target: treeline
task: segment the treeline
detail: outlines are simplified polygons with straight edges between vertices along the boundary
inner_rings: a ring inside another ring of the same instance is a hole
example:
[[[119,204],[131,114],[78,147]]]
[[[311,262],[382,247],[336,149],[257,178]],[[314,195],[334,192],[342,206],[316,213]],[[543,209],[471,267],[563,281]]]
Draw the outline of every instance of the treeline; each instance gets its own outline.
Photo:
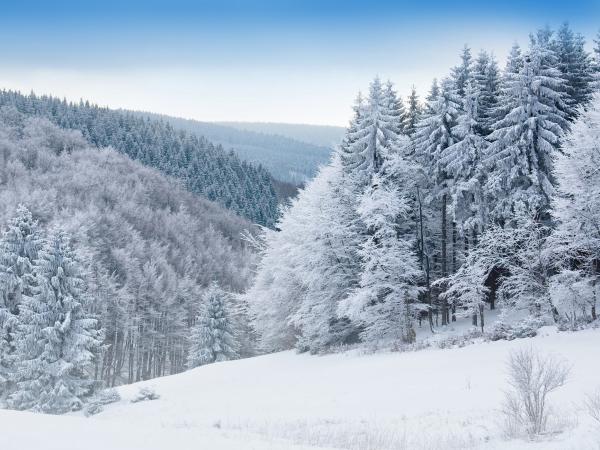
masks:
[[[591,136],[598,136],[598,96],[590,107],[600,66],[600,46],[592,56],[585,50],[585,40],[564,24],[556,33],[547,28],[532,34],[528,50],[514,46],[502,71],[492,55],[482,50],[475,58],[466,46],[460,56],[460,63],[440,82],[435,81],[423,105],[414,89],[404,105],[391,84],[374,80],[365,99],[360,94],[346,136],[329,164],[299,195],[276,225],[279,232],[267,231],[261,248],[262,259],[254,284],[246,295],[264,350],[291,348],[319,352],[337,345],[359,341],[367,344],[414,342],[416,321],[427,323],[432,330],[466,316],[484,331],[485,310],[501,306],[528,311],[530,323],[540,324],[550,320],[576,327],[578,323],[596,319],[596,274],[599,246],[596,215],[597,199],[586,193],[598,191],[595,156],[598,149]],[[498,333],[510,325],[501,320],[495,326]],[[559,193],[559,176],[566,193]],[[561,171],[554,168],[559,157]]]
[[[43,117],[62,128],[79,130],[90,143],[99,147],[111,147],[131,158],[181,180],[186,188],[192,192],[200,194],[211,200],[260,225],[273,226],[278,212],[277,199],[270,175],[266,169],[240,160],[232,151],[227,152],[220,146],[216,146],[204,138],[183,130],[176,130],[168,122],[141,116],[137,114],[104,108],[86,102],[72,103],[49,96],[23,95],[17,92],[2,90],[0,94],[0,106],[9,106],[26,115]]]
[[[277,126],[273,125],[275,131],[253,131],[224,124],[219,124],[179,118],[144,112],[134,114],[157,119],[161,119],[171,124],[176,129],[181,129],[194,134],[204,136],[212,142],[222,145],[226,149],[232,149],[241,159],[263,166],[278,180],[295,185],[303,184],[314,177],[319,166],[326,164],[332,151],[332,146],[316,145],[277,133]],[[313,127],[318,131],[320,127]],[[268,129],[268,124],[263,125]]]
[[[78,131],[62,129],[44,119],[24,115],[9,107],[2,107],[0,112],[0,220],[4,229],[0,241],[0,402],[19,409],[36,409],[48,412],[62,412],[77,407],[96,387],[117,385],[179,372],[187,367],[192,329],[204,310],[203,303],[208,287],[216,283],[225,292],[241,292],[248,286],[254,255],[241,236],[254,225],[215,204],[186,190],[177,182],[110,149],[99,149],[90,145]],[[236,302],[228,296],[227,307],[231,309],[228,325],[244,343],[250,341],[244,334],[244,308],[234,308]],[[247,355],[251,350],[247,346],[236,349],[236,354]]]

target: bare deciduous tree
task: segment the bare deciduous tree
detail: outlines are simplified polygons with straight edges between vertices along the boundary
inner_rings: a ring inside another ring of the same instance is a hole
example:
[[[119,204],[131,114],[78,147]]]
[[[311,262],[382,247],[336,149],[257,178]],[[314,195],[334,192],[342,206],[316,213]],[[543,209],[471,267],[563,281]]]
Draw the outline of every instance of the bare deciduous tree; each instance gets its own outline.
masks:
[[[508,362],[509,383],[512,389],[506,393],[506,398],[503,410],[507,423],[507,427],[510,434],[524,431],[531,436],[543,433],[546,428],[549,410],[548,403],[548,395],[566,383],[571,368],[565,360],[549,355],[543,355],[531,347],[511,352]]]

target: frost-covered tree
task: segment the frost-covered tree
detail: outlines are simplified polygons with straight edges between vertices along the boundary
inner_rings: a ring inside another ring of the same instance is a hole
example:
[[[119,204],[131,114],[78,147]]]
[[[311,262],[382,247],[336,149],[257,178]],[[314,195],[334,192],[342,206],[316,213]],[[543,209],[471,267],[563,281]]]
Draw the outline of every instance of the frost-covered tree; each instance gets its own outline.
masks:
[[[568,106],[568,117],[571,119],[575,117],[578,105],[585,105],[590,101],[593,89],[593,83],[594,79],[592,71],[592,66],[590,57],[585,49],[585,40],[581,34],[575,34],[570,28],[568,23],[564,23],[558,31],[553,44],[557,56],[558,62],[557,67],[560,70],[565,81],[565,88]]]
[[[403,120],[403,125],[404,131],[407,135],[412,136],[416,130],[417,124],[421,117],[422,110],[416,88],[412,85],[410,94],[407,100],[407,105],[405,113]]]
[[[235,359],[238,355],[237,350],[238,344],[234,335],[234,323],[229,308],[230,296],[214,282],[208,288],[202,298],[202,309],[190,333],[190,344],[187,361],[188,369],[211,363]]]
[[[594,39],[594,41],[595,45],[593,49],[593,53],[596,71],[600,71],[600,31],[597,32],[596,39]]]
[[[473,60],[470,49],[466,44],[461,51],[461,60],[460,64],[452,69],[452,80],[454,84],[454,88],[459,96],[464,96],[467,84],[471,82],[473,78]]]
[[[461,107],[461,99],[455,92],[453,84],[450,80],[444,80],[440,91],[436,99],[429,104],[426,116],[419,123],[413,139],[413,143],[415,150],[415,155],[428,175],[429,181],[427,188],[430,202],[435,202],[436,206],[440,212],[440,257],[440,272],[442,277],[448,276],[448,254],[447,250],[448,238],[448,212],[449,190],[451,179],[447,165],[442,156],[444,151],[456,142],[456,138],[453,133]],[[442,302],[442,324],[446,324],[449,319],[447,304]]]
[[[388,80],[383,88],[384,104],[387,108],[388,120],[388,127],[394,135],[406,134],[404,123],[404,119],[406,112],[404,104],[401,98],[397,95],[392,82]]]
[[[559,194],[555,199],[553,214],[558,224],[548,244],[559,273],[554,282],[559,285],[572,286],[561,290],[553,289],[558,309],[572,309],[573,291],[577,293],[579,316],[597,319],[597,308],[598,262],[600,258],[600,176],[598,169],[600,165],[600,94],[596,93],[589,107],[580,109],[579,116],[572,126],[571,132],[566,138],[562,153],[557,160],[556,169],[559,182]]]
[[[19,205],[16,212],[16,216],[10,221],[0,240],[0,387],[5,386],[2,390],[6,396],[12,387],[8,385],[15,363],[16,335],[20,320],[20,311],[22,303],[34,293],[35,281],[35,260],[42,245],[42,241],[38,228],[37,221],[33,219],[31,212],[23,205]]]
[[[413,305],[418,298],[419,290],[417,283],[421,274],[411,241],[407,236],[398,236],[398,222],[409,221],[410,201],[405,197],[381,175],[376,175],[373,179],[371,187],[360,197],[358,211],[368,230],[368,237],[360,246],[358,253],[362,263],[359,285],[340,305],[340,310],[363,326],[362,334],[364,342],[375,343],[384,340],[395,340],[409,342],[414,341],[413,318]]]
[[[505,72],[511,74],[518,74],[524,65],[524,60],[521,48],[516,42],[512,47],[507,58],[507,60],[505,68]]]
[[[355,186],[355,192],[360,193],[370,182],[372,175],[380,171],[384,161],[384,155],[385,149],[395,145],[398,138],[399,125],[398,124],[402,111],[398,110],[399,105],[396,98],[393,89],[384,89],[378,77],[370,85],[368,100],[359,111],[349,129],[342,160],[345,174],[352,179]]]
[[[531,49],[525,59],[523,66],[518,73],[506,72],[499,108],[507,112],[495,122],[490,138],[492,142],[486,153],[486,163],[490,169],[486,187],[494,205],[491,211],[492,218],[502,223],[507,221],[515,212],[515,203],[522,203],[529,209],[539,210],[540,218],[547,218],[550,202],[554,191],[553,160],[559,149],[560,141],[568,125],[565,117],[564,82],[560,71],[548,64],[554,59],[554,53],[542,36],[537,40],[533,40]]]
[[[494,114],[497,107],[500,90],[500,74],[496,59],[485,51],[481,51],[478,56],[473,69],[474,74],[473,77],[475,81],[472,86],[477,92],[478,101],[477,104],[477,132],[483,136],[487,136],[491,131],[491,127],[494,120]]]
[[[479,91],[472,87],[472,83],[468,80],[464,93],[461,111],[457,119],[457,123],[451,130],[455,142],[441,151],[439,155],[439,163],[444,166],[447,177],[452,181],[449,185],[448,192],[452,200],[452,207],[454,219],[458,225],[459,231],[469,241],[471,232],[480,232],[485,222],[485,207],[482,193],[483,173],[481,165],[482,154],[485,150],[486,142],[478,132],[479,116]]]
[[[101,343],[101,333],[97,328],[97,320],[86,312],[86,282],[82,265],[70,244],[67,235],[62,231],[57,231],[49,239],[47,244],[41,251],[37,264],[39,268],[36,274],[37,285],[35,294],[25,300],[21,307],[20,322],[17,337],[17,369],[15,375],[16,387],[9,400],[9,405],[16,409],[31,410],[57,414],[80,409],[86,396],[90,394],[94,386],[88,372]]]

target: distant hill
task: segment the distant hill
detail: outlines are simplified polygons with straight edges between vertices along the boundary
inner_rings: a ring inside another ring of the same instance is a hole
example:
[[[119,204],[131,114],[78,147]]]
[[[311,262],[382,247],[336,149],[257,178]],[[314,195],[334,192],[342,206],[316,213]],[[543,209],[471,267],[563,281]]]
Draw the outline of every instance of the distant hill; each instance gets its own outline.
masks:
[[[281,135],[293,139],[319,146],[333,147],[339,144],[345,132],[345,127],[318,125],[281,123],[263,122],[219,122],[220,124],[232,127],[241,130],[251,131],[260,133]]]
[[[189,191],[200,194],[251,221],[266,226],[273,226],[278,215],[277,195],[272,182],[272,175],[263,167],[250,163],[231,152],[227,152],[198,132],[189,132],[166,121],[132,112],[101,107],[85,102],[73,103],[47,96],[25,95],[11,91],[0,91],[0,108],[13,108],[26,115],[46,118],[60,127],[79,130],[91,144],[101,147],[110,146],[133,159],[182,181]]]
[[[281,181],[297,185],[302,184],[314,176],[319,166],[327,163],[330,157],[332,149],[341,138],[339,132],[343,128],[335,127],[324,127],[307,125],[242,123],[228,125],[218,123],[204,122],[145,112],[136,112],[136,114],[155,119],[162,119],[175,128],[202,136],[214,143],[222,146],[227,150],[232,149],[242,159],[251,163],[260,164],[271,173],[273,177]]]

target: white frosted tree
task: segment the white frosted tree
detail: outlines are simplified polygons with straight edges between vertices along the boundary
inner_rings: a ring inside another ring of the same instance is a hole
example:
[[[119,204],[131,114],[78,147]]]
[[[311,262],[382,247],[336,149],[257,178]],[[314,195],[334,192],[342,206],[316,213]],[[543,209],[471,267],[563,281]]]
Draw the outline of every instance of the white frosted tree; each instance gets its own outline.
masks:
[[[558,60],[557,66],[565,80],[565,92],[568,105],[568,109],[567,114],[570,119],[574,119],[577,114],[578,106],[585,105],[590,101],[593,90],[593,80],[594,82],[592,63],[590,56],[585,49],[585,40],[581,34],[575,34],[570,28],[568,23],[564,23],[559,29],[554,40],[553,44]]]
[[[420,291],[417,284],[421,275],[411,241],[407,236],[398,236],[398,221],[407,221],[411,209],[409,200],[383,177],[376,175],[370,188],[361,196],[358,206],[358,211],[368,230],[368,237],[361,245],[358,253],[362,263],[362,270],[358,287],[340,305],[341,312],[361,324],[364,328],[362,334],[364,342],[371,343],[388,340],[412,342],[414,338],[412,305],[416,302]]]
[[[16,212],[16,216],[10,221],[0,240],[0,386],[3,393],[0,398],[8,394],[12,388],[9,383],[15,362],[16,340],[16,334],[20,319],[20,309],[24,299],[32,295],[35,284],[34,263],[37,258],[42,242],[38,229],[37,221],[33,219],[31,212],[24,205],[19,205]]]
[[[542,38],[534,42],[518,73],[506,72],[499,108],[506,112],[493,125],[494,132],[488,137],[493,141],[486,152],[485,163],[489,169],[486,190],[494,206],[491,211],[491,217],[501,223],[506,223],[514,215],[517,203],[522,203],[526,209],[538,211],[540,219],[547,219],[551,199],[554,192],[553,160],[559,149],[560,141],[567,126],[564,111],[566,107],[564,100],[564,81],[559,70],[548,65],[548,61],[553,60],[553,52]]]
[[[483,174],[481,164],[482,155],[485,150],[486,142],[478,131],[479,117],[479,93],[468,80],[463,98],[463,105],[456,124],[451,131],[455,142],[441,151],[439,157],[439,163],[445,167],[445,172],[452,182],[449,185],[448,192],[451,197],[454,220],[458,225],[459,233],[468,239],[471,232],[480,232],[484,224],[485,216],[482,192]]]
[[[406,135],[412,136],[416,130],[417,124],[421,117],[422,112],[422,108],[419,101],[419,97],[417,93],[416,89],[413,85],[411,88],[411,92],[407,99],[407,105],[405,109],[405,113],[403,119],[403,128]]]
[[[35,294],[25,300],[21,307],[20,322],[17,337],[17,353],[16,390],[10,396],[9,405],[16,409],[37,411],[58,414],[80,409],[86,396],[90,395],[95,385],[88,372],[101,342],[102,333],[97,329],[97,320],[86,312],[86,283],[82,265],[71,246],[65,232],[57,231],[50,237],[46,246],[42,249],[37,263],[39,267],[36,277],[37,286]]]
[[[216,283],[212,283],[203,295],[202,300],[201,312],[191,330],[189,338],[190,344],[188,352],[187,365],[188,369],[211,363],[235,359],[238,355],[237,350],[238,344],[234,335],[235,326],[229,310],[229,294],[222,290]]]
[[[457,119],[461,109],[461,99],[456,93],[452,80],[445,79],[438,94],[429,102],[426,116],[419,122],[413,141],[416,157],[421,164],[428,177],[427,190],[427,199],[431,206],[439,211],[440,222],[439,256],[440,266],[439,270],[442,277],[446,277],[448,273],[448,214],[449,188],[451,184],[451,177],[447,165],[444,161],[442,156],[445,150],[457,142],[452,130],[457,125]],[[446,303],[442,302],[441,309],[443,326],[449,322],[449,311]],[[433,84],[432,93],[437,85]]]
[[[577,293],[577,301],[581,302],[579,309],[581,316],[597,319],[597,287],[598,283],[597,262],[600,258],[600,173],[598,169],[600,165],[600,94],[595,93],[589,107],[580,109],[578,119],[573,123],[571,133],[567,136],[563,148],[563,153],[557,158],[556,169],[559,186],[559,194],[555,198],[553,214],[558,226],[549,240],[548,248],[552,253],[559,272],[553,282],[563,281],[573,286]],[[566,290],[560,292],[556,291],[555,300],[559,309],[572,309],[573,292]]]

